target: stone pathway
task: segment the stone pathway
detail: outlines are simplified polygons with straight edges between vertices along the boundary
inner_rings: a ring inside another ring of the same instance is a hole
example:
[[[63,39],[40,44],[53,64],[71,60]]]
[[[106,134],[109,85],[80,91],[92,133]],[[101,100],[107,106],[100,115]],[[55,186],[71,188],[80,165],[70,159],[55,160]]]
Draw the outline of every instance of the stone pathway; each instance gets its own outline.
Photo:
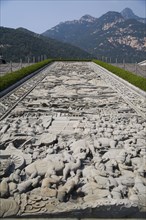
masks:
[[[0,217],[9,217],[13,216],[22,217],[65,217],[84,218],[93,217],[104,218],[144,217],[146,209],[146,155],[145,138],[146,126],[145,115],[146,111],[145,100],[145,92],[140,92],[125,83],[95,64],[86,62],[55,62],[52,67],[45,70],[38,82],[36,77],[26,83],[34,86],[29,88],[26,94],[20,92],[22,87],[15,91],[15,93],[11,93],[11,97],[19,97],[10,103],[7,98],[1,100],[1,105],[5,110],[1,111],[0,136],[0,157],[1,161],[0,176],[1,207],[0,212]],[[4,111],[8,111],[7,116]]]

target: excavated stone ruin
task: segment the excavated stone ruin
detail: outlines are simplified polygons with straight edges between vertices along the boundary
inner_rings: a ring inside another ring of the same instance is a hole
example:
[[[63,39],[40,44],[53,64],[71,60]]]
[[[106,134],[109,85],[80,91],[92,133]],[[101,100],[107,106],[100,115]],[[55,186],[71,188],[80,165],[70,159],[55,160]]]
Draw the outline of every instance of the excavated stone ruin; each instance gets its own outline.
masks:
[[[21,100],[11,112],[0,123],[0,204],[0,217],[37,217],[41,216],[48,217],[121,217],[144,216],[146,209],[146,147],[145,143],[146,123],[144,116],[146,112],[145,97],[134,90],[104,70],[93,63],[79,62],[56,62],[52,69],[48,68],[46,76],[25,98]],[[13,96],[17,96],[20,91],[18,89]],[[3,109],[6,105],[6,98],[3,104]]]

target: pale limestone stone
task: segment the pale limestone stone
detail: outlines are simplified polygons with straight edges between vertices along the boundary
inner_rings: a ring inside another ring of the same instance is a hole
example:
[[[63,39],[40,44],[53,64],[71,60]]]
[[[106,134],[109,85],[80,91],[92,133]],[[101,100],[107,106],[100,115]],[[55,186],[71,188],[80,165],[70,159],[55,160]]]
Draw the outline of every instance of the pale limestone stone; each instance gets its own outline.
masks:
[[[53,189],[45,187],[46,188],[42,188],[41,190],[41,194],[42,196],[51,197],[56,197],[57,193],[57,190],[55,189]]]
[[[0,199],[1,208],[0,209],[0,217],[2,217],[15,216],[18,212],[19,211],[19,207],[17,203],[16,203],[14,199],[10,198],[6,199]]]
[[[3,179],[0,184],[0,197],[3,198],[7,198],[9,195],[9,186],[6,180],[4,179]]]
[[[12,182],[10,182],[9,185],[9,191],[12,192],[17,188],[17,187],[16,183]]]
[[[56,135],[48,133],[45,133],[41,135],[40,139],[41,143],[46,144],[46,145],[53,144],[57,139]]]
[[[144,209],[145,205],[145,199],[146,182],[144,177],[146,172],[145,161],[146,157],[145,148],[145,134],[146,124],[143,118],[145,113],[144,101],[144,97],[141,93],[137,93],[135,89],[131,88],[109,73],[92,63],[74,62],[59,62],[54,64],[54,69],[45,70],[35,78],[42,76],[43,78],[36,86],[22,101],[17,103],[16,108],[10,113],[8,117],[1,121],[0,128],[1,140],[0,147],[2,156],[11,156],[12,168],[7,172],[1,176],[1,185],[5,179],[5,186],[8,185],[8,193],[4,190],[3,197],[8,201],[11,197],[18,206],[19,212],[12,211],[9,212],[7,208],[2,210],[1,215],[20,217],[27,215],[39,217],[38,216],[43,215],[50,216],[66,214],[73,216],[74,214],[80,218],[83,214],[85,218],[87,213],[91,218],[93,211],[96,218],[104,209],[104,214],[112,215],[117,217],[124,212],[123,216],[128,216],[131,210],[135,212]],[[6,97],[2,102],[3,105],[7,104],[8,110],[12,100]],[[22,86],[16,91],[16,95],[23,91]],[[35,80],[28,82],[34,86]]]

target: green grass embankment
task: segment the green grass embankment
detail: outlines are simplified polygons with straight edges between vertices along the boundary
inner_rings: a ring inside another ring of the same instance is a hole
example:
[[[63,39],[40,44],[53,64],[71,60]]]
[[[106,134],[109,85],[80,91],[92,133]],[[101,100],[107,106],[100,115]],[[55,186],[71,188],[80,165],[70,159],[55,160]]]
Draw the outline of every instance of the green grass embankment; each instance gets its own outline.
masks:
[[[81,59],[49,59],[32,65],[21,69],[17,71],[10,73],[5,74],[4,76],[0,76],[0,91],[2,91],[20,80],[25,77],[46,65],[54,61],[92,61],[92,60],[85,59],[79,60]],[[118,67],[113,66],[107,63],[97,60],[93,60],[94,64],[95,63],[101,66],[118,76],[144,91],[146,91],[146,78],[139,76],[136,75],[128,71],[126,71]]]
[[[107,63],[97,60],[93,60],[93,62],[99,65],[108,70],[116,75],[132,84],[137,87],[144,91],[146,91],[146,78],[139,76],[135,75],[135,74],[128,71],[122,69],[118,67],[113,66]]]
[[[54,60],[50,59],[46,59],[48,60],[45,60],[41,62],[39,62],[30,66],[28,66],[14,72],[5,74],[4,76],[0,76],[0,91],[2,91],[12,85],[20,80],[26,76],[27,76],[32,73],[38,70],[48,64],[52,62]]]
[[[46,65],[52,62],[57,61],[83,61],[81,62],[86,61],[93,61],[89,59],[65,59],[59,58],[57,59],[49,59],[32,65],[13,72],[12,73],[8,73],[3,76],[0,76],[0,92],[17,82],[25,77]]]

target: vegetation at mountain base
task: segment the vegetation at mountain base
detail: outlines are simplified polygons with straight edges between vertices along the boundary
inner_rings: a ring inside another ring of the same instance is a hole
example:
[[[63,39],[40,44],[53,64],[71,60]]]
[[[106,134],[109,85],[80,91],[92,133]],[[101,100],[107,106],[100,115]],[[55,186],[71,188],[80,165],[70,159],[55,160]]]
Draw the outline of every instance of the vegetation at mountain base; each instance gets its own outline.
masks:
[[[57,58],[59,59],[50,59],[40,62],[37,63],[30,66],[26,67],[14,72],[5,74],[4,76],[0,76],[0,91],[1,91],[7,88],[20,80],[26,76],[38,70],[46,65],[55,61],[68,61],[73,62],[71,61],[86,62],[92,61],[95,63],[101,66],[111,72],[123,79],[134,85],[142,90],[146,91],[146,78],[139,76],[136,75],[128,71],[122,69],[118,67],[113,66],[109,64],[98,60],[86,59],[63,59]]]
[[[124,61],[125,62],[133,63],[145,60],[146,54],[146,48],[145,44],[146,34],[146,19],[136,16],[131,9],[126,8],[121,13],[110,11],[98,18],[93,17],[89,15],[84,15],[78,20],[69,21],[63,22],[48,30],[41,34],[35,33],[24,28],[20,28],[14,29],[10,28],[0,27],[0,55],[7,61],[19,62],[21,58],[23,62],[28,62],[29,59],[35,58],[35,62],[42,60],[41,56],[54,58],[71,59],[91,59],[95,58],[107,62],[107,60],[112,63],[116,62],[120,63]]]
[[[101,66],[111,72],[123,79],[127,81],[137,87],[141,89],[142,90],[146,91],[146,78],[139,76],[136,75],[128,71],[126,71],[118,67],[113,66],[107,63],[97,60],[93,60],[93,62]]]
[[[41,62],[39,62],[35,64],[31,65],[27,67],[25,67],[17,71],[10,73],[8,73],[2,76],[0,76],[0,91],[1,91],[7,88],[17,82],[23,78],[36,71],[50,63],[54,61],[52,59],[48,59],[46,60],[45,60]]]
[[[66,43],[63,43],[58,41],[35,33],[23,28],[14,29],[10,28],[0,27],[0,53],[7,62],[11,61],[15,62],[19,62],[21,58],[23,62],[27,62],[28,58],[32,59],[32,57],[35,57],[37,62],[39,57],[42,55],[45,55],[45,57],[58,58],[68,59],[69,57],[71,59],[76,58],[80,59],[83,58],[87,59],[92,57],[93,58],[89,53],[75,46],[70,45]]]

